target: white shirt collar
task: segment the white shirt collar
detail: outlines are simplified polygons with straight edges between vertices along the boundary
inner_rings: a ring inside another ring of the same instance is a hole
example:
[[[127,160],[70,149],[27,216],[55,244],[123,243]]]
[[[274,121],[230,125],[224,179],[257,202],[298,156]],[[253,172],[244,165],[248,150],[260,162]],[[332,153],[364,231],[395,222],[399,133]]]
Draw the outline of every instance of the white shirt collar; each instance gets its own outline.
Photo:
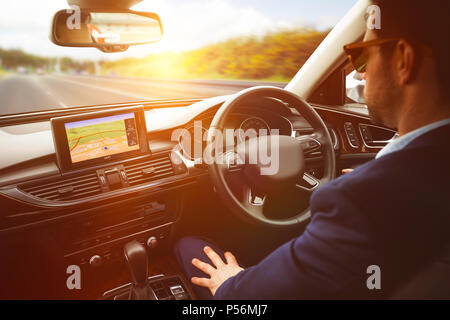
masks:
[[[376,159],[393,152],[398,151],[402,149],[413,140],[418,137],[428,132],[443,126],[450,124],[450,118],[446,119],[432,123],[412,131],[402,136],[397,136],[390,142],[376,155]]]

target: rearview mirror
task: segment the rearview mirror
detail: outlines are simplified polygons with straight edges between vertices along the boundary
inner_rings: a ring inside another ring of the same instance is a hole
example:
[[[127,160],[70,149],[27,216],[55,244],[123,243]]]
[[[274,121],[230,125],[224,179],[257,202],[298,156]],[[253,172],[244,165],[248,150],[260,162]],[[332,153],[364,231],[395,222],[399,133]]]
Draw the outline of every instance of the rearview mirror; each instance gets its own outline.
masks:
[[[128,10],[110,10],[78,9],[59,10],[54,16],[50,37],[52,42],[59,46],[76,47],[95,47],[104,52],[118,52],[127,50],[130,45],[136,45],[152,43],[161,40],[163,33],[161,21],[158,15],[154,13],[144,12],[139,12]]]

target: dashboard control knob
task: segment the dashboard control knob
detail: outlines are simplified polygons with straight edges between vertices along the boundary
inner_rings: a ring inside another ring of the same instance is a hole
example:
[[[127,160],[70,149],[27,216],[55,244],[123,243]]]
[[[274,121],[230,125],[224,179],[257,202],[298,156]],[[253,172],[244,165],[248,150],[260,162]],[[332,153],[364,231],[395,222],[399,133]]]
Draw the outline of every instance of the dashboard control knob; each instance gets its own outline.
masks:
[[[152,249],[156,248],[158,246],[159,242],[157,238],[153,236],[152,236],[148,238],[146,244],[147,242],[147,246]]]
[[[89,260],[89,264],[93,267],[98,267],[102,265],[103,261],[102,257],[99,255],[93,255]]]

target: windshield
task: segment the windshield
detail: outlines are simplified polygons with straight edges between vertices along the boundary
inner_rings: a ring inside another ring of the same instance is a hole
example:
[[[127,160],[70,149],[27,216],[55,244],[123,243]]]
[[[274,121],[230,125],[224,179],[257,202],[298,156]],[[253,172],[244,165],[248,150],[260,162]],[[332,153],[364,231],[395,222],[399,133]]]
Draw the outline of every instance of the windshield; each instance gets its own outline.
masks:
[[[161,42],[130,47],[127,51],[119,53],[105,53],[93,48],[72,48],[56,46],[48,38],[52,15],[59,10],[70,8],[65,0],[15,0],[0,2],[0,115],[82,106],[125,103],[161,99],[201,98],[234,93],[244,88],[265,82],[282,87],[292,78],[332,28],[354,4],[357,0],[325,0],[315,1],[283,0],[276,1],[260,0],[172,0],[160,1],[146,0],[134,6],[132,10],[156,12],[160,16],[165,31]]]

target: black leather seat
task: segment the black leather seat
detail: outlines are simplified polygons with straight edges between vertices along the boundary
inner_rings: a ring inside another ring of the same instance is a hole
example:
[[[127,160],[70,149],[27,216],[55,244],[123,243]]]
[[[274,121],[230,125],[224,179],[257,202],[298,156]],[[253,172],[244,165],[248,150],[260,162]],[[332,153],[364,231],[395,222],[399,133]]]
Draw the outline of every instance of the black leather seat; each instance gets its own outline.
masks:
[[[404,284],[392,295],[390,299],[398,300],[401,299],[424,299],[431,300],[429,299],[437,300],[450,299],[450,245],[448,245],[443,255],[442,255],[417,274],[409,281]]]

